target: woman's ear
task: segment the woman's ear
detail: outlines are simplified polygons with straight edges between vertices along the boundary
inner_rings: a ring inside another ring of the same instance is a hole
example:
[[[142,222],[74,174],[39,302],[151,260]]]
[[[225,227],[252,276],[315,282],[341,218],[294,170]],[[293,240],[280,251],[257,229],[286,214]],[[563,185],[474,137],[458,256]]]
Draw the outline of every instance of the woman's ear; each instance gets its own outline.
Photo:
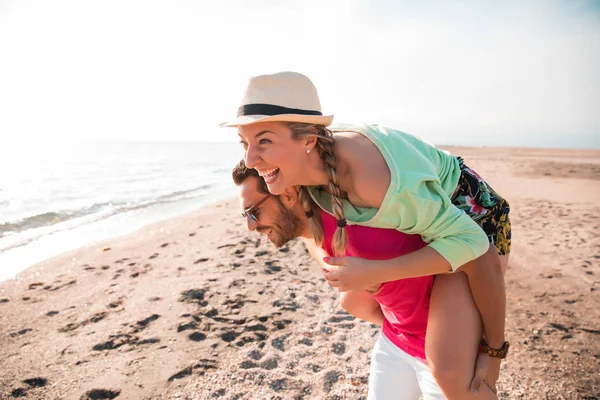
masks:
[[[312,132],[315,136],[309,135],[305,136],[304,141],[305,139],[305,151],[308,153],[312,151],[317,144],[318,139],[316,135],[319,135],[317,130],[314,126],[310,128]]]
[[[298,200],[298,193],[294,186],[287,188],[286,188],[283,193],[279,196],[281,202],[286,208],[290,209],[294,207]]]

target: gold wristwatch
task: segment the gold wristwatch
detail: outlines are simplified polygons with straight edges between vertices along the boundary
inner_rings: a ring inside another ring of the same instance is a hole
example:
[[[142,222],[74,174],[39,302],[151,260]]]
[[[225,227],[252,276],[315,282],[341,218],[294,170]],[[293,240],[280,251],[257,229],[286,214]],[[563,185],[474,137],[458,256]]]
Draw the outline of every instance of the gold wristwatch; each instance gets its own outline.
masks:
[[[508,353],[510,343],[507,341],[504,342],[502,348],[498,349],[493,348],[489,347],[485,340],[486,339],[482,339],[480,343],[480,352],[484,353],[492,357],[496,358],[505,359]]]

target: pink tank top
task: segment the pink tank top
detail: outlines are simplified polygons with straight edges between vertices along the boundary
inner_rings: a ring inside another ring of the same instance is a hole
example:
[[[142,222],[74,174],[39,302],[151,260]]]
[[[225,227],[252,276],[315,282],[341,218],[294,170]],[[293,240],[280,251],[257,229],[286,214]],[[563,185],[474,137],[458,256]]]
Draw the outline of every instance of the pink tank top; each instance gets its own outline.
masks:
[[[425,339],[431,291],[433,284],[433,276],[422,277],[399,280],[384,283],[378,293],[373,296],[380,305],[384,315],[383,334],[393,343],[406,353],[425,362]],[[347,225],[348,243],[346,250],[346,256],[354,256],[374,260],[381,260],[399,257],[417,250],[426,245],[419,235],[408,235],[393,229],[374,228],[356,225]],[[336,219],[322,210],[321,215],[324,234],[323,248],[328,254],[333,255],[331,244],[336,227]]]

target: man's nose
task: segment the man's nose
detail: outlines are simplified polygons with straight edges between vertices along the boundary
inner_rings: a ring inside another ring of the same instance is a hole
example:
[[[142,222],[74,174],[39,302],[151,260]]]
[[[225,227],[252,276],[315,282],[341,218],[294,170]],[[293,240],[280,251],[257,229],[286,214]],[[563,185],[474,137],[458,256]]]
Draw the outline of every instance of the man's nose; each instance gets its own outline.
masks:
[[[253,231],[257,228],[258,224],[254,219],[248,216],[246,216],[247,227],[249,231]]]

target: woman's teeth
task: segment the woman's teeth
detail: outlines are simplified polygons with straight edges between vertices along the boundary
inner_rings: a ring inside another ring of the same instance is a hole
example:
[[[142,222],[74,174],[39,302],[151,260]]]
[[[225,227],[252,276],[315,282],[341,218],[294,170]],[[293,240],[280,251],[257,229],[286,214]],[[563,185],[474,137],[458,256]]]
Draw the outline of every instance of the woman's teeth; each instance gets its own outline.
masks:
[[[272,169],[261,171],[260,170],[259,175],[262,176],[267,184],[271,183],[276,179],[278,172],[279,174],[279,170],[278,168],[274,168]]]

